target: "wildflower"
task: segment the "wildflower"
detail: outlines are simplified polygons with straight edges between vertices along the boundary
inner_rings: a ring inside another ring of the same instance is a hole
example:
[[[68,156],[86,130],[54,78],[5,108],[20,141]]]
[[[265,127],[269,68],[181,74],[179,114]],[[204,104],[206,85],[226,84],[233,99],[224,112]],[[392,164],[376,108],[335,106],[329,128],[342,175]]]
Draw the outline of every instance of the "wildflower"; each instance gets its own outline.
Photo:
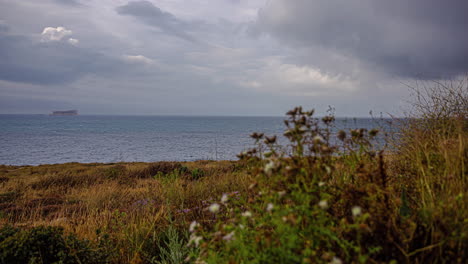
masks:
[[[286,191],[279,191],[278,194],[279,197],[281,197],[285,195],[286,193]]]
[[[266,209],[267,212],[271,212],[273,210],[274,206],[272,203],[268,203]]]
[[[189,229],[189,232],[193,233],[199,225],[200,224],[196,221],[192,221],[194,222],[191,222]]]
[[[276,142],[277,138],[276,136],[271,136],[273,137],[265,137],[265,144],[274,144]]]
[[[230,241],[233,240],[233,239],[235,232],[233,231],[228,234],[224,236],[223,237],[222,239],[226,241]]]
[[[188,246],[192,245],[193,244],[197,247],[198,247],[200,242],[202,239],[202,237],[200,236],[194,235],[196,234],[191,234],[191,235],[188,242]]]
[[[303,133],[307,132],[307,127],[303,126],[302,125],[299,129],[299,132]]]
[[[334,256],[330,262],[328,263],[331,264],[341,264],[343,263],[341,259],[335,256]]]
[[[325,169],[327,174],[331,174],[332,170],[331,169],[329,166],[325,166]]]
[[[326,116],[322,118],[322,122],[323,122],[328,125],[329,124],[333,122],[334,122],[335,118],[332,116]]]
[[[221,198],[221,203],[223,203],[223,204],[227,202],[228,198],[228,195],[227,194],[223,194]]]
[[[325,182],[320,181],[318,184],[319,187],[321,187],[325,185]]]
[[[356,217],[362,214],[362,208],[359,206],[353,206],[355,207],[351,207],[353,208],[351,209],[353,217]]]
[[[220,207],[220,205],[216,203],[214,203],[210,205],[208,209],[210,212],[215,213],[219,211]]]
[[[239,224],[239,228],[241,229],[245,229],[245,226],[243,224]]]
[[[379,132],[379,130],[377,129],[373,129],[369,131],[369,136],[371,137],[375,137]]]
[[[288,130],[284,132],[284,136],[289,137],[290,136],[295,132],[293,130],[289,129]]]
[[[252,217],[252,213],[250,211],[246,211],[242,213],[242,216],[245,217]]]
[[[263,133],[257,133],[255,132],[251,134],[250,137],[252,137],[252,138],[257,140],[261,139],[264,135]]]
[[[318,204],[319,207],[324,210],[328,208],[328,204],[327,200],[321,200]]]
[[[275,164],[273,160],[270,160],[265,166],[264,171],[267,175],[271,175],[274,168],[275,168]]]
[[[323,136],[322,138],[320,135],[316,135],[313,139],[313,143],[318,144],[320,144],[324,142]]]
[[[341,130],[339,131],[337,136],[339,140],[344,141],[346,138],[346,132],[343,130]]]

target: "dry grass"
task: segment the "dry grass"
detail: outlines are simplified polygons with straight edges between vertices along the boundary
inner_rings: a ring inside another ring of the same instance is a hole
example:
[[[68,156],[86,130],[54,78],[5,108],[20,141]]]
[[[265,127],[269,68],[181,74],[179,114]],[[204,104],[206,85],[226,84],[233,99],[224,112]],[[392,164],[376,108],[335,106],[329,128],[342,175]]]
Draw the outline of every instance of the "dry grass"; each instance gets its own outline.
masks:
[[[120,239],[122,243],[134,240],[143,241],[146,234],[166,228],[171,220],[173,225],[179,226],[196,217],[203,217],[204,213],[202,201],[212,200],[227,192],[244,191],[251,180],[240,164],[228,161],[198,161],[182,163],[168,162],[144,163],[91,164],[71,163],[67,164],[32,166],[0,166],[0,195],[1,225],[28,226],[53,225],[65,227],[65,231],[76,233],[79,237],[96,240],[96,230],[103,230],[115,238]],[[136,241],[133,246],[127,248],[127,252],[122,252],[123,258],[133,256],[139,249]],[[193,177],[194,172],[202,175],[194,181]]]

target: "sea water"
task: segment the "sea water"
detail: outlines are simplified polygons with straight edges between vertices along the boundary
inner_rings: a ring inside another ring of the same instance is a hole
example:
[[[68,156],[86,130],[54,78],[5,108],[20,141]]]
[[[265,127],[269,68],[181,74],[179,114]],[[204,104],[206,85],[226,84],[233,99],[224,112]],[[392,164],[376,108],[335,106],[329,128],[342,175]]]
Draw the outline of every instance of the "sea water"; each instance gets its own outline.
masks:
[[[95,162],[101,162],[105,163],[127,161],[139,161],[143,162],[162,161],[221,160],[237,160],[236,155],[253,146],[254,142],[249,136],[252,132],[262,132],[268,135],[281,135],[285,132],[284,117],[214,117],[192,116],[93,116],[89,115],[69,116],[25,115],[0,115],[0,164],[15,165],[32,165],[74,162],[90,163]],[[344,128],[364,128],[369,129],[380,126],[388,127],[388,123],[367,118],[351,118],[347,119],[337,119],[335,131]]]

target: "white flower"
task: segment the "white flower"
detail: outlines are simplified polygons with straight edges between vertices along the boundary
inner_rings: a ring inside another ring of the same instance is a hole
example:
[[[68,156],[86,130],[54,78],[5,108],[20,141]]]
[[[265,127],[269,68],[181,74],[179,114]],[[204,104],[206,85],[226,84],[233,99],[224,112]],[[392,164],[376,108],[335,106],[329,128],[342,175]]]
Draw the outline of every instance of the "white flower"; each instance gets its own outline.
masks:
[[[323,143],[324,141],[323,137],[319,136],[321,135],[317,135],[313,138],[313,142],[316,144]]]
[[[220,207],[220,205],[216,203],[213,203],[213,204],[209,206],[208,210],[213,213],[215,213],[219,211]]]
[[[189,232],[193,233],[199,225],[200,224],[196,221],[192,221],[194,222],[191,222],[189,229]]]
[[[272,203],[268,203],[266,209],[267,212],[271,212],[273,210],[274,206]]]
[[[198,247],[200,242],[202,239],[202,237],[201,236],[197,236],[194,234],[192,234],[189,239],[188,243],[188,247],[189,246],[193,244],[197,247]]]
[[[321,187],[325,185],[325,182],[322,182],[322,181],[318,183],[318,186]]]
[[[228,234],[224,236],[223,237],[222,239],[227,241],[231,241],[233,239],[234,235],[235,232],[233,231]]]
[[[239,224],[239,228],[241,229],[245,229],[245,226],[243,224]]]
[[[318,205],[321,209],[325,209],[324,210],[328,208],[328,204],[327,200],[321,200],[318,204]]]
[[[252,213],[250,211],[246,211],[241,214],[243,217],[252,217]]]
[[[227,194],[223,194],[221,199],[221,203],[226,203],[228,200],[228,195]]]
[[[353,206],[355,207],[351,207],[353,208],[351,209],[353,217],[356,217],[362,214],[362,208],[358,206]]]
[[[264,171],[267,175],[271,175],[274,168],[275,168],[275,164],[273,160],[270,160],[265,166]]]
[[[336,257],[333,257],[331,261],[330,260],[329,264],[341,264],[343,263],[341,259],[335,256]]]

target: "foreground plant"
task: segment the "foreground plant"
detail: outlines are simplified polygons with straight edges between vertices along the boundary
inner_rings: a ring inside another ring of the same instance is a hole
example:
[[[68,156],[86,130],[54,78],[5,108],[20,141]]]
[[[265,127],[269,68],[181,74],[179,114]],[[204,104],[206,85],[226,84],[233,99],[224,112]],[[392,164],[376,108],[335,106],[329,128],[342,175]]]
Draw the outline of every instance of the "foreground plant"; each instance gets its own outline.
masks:
[[[238,199],[229,199],[225,196],[208,208],[213,214],[213,222],[191,226],[192,238],[189,246],[199,248],[198,252],[187,259],[196,263],[336,263],[409,262],[455,262],[462,263],[466,255],[467,237],[467,209],[462,203],[466,199],[466,171],[462,169],[460,186],[451,190],[463,189],[465,193],[452,195],[455,199],[448,209],[438,211],[449,213],[456,219],[444,219],[448,237],[431,237],[438,228],[428,218],[439,218],[438,213],[425,211],[424,199],[413,205],[408,198],[419,198],[423,190],[417,189],[410,193],[405,189],[411,181],[395,173],[395,154],[385,154],[376,142],[380,130],[355,129],[333,133],[334,118],[331,114],[320,119],[313,117],[313,111],[304,111],[299,107],[289,112],[284,135],[290,142],[285,146],[279,146],[276,136],[268,137],[260,133],[251,134],[257,146],[239,155],[241,159],[250,164],[254,182],[246,193]],[[439,190],[436,197],[446,197],[448,193]],[[462,155],[462,165],[456,164],[458,168],[464,168]],[[425,155],[434,155],[434,152],[425,152]],[[466,129],[461,135],[466,136]]]

